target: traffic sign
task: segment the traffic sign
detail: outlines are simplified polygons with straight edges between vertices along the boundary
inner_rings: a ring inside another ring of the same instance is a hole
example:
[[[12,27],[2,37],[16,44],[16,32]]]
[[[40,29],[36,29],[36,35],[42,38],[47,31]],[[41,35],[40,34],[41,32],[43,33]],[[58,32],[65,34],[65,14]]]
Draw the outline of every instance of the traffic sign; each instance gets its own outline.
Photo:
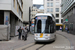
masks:
[[[68,19],[64,20],[68,22]]]

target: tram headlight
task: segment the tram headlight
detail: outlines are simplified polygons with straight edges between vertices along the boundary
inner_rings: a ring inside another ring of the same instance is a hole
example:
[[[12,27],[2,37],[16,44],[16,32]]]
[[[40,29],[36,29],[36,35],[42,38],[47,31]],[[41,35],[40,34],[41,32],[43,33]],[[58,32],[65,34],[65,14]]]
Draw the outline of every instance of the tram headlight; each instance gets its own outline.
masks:
[[[38,36],[36,33],[35,36]]]
[[[45,36],[50,36],[50,34],[46,34]]]

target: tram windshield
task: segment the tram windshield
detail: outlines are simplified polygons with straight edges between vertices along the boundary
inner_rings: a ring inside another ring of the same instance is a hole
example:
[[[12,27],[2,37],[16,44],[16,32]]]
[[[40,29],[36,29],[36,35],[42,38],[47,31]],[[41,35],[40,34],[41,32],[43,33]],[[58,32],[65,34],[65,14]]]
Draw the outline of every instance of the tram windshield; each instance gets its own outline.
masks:
[[[51,17],[49,16],[38,16],[35,18],[34,31],[36,33],[54,33],[55,29],[54,31],[55,25],[55,23],[53,22]]]

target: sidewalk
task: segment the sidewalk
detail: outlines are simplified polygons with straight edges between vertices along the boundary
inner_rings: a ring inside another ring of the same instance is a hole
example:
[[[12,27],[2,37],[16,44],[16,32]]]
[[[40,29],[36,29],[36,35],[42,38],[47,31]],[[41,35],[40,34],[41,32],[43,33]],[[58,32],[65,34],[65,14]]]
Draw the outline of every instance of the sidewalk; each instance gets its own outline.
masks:
[[[18,40],[18,36],[15,37],[8,41],[0,41],[0,50],[13,50],[14,48],[18,48],[26,45],[30,43],[34,42],[33,36],[34,37],[32,34],[28,34],[28,37],[26,41],[22,40]]]
[[[74,35],[70,33],[65,32],[63,31],[64,32],[60,31],[56,31],[56,33],[62,35],[67,38],[70,42],[71,44],[71,48],[73,45],[74,49],[75,50],[75,35]]]

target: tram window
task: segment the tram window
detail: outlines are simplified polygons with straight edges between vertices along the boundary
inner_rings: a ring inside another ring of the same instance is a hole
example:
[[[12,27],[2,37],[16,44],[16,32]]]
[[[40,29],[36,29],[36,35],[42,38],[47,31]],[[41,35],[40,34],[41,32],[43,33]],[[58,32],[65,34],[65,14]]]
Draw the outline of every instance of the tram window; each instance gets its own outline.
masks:
[[[50,33],[54,33],[55,29],[54,30],[54,25],[52,23],[50,26]]]
[[[45,33],[49,33],[49,22],[50,21],[46,20],[45,32]]]
[[[36,25],[37,27],[36,22],[37,20],[35,18],[34,27],[34,32],[37,32],[37,28]]]
[[[50,16],[48,16],[46,22],[45,33],[53,33],[54,31],[54,26],[50,24],[53,24],[52,19]]]
[[[48,16],[47,19],[50,25],[52,22],[52,17]]]
[[[38,20],[37,27],[37,33],[41,33],[41,22],[42,24],[41,20]]]
[[[36,25],[36,18],[34,24]]]

